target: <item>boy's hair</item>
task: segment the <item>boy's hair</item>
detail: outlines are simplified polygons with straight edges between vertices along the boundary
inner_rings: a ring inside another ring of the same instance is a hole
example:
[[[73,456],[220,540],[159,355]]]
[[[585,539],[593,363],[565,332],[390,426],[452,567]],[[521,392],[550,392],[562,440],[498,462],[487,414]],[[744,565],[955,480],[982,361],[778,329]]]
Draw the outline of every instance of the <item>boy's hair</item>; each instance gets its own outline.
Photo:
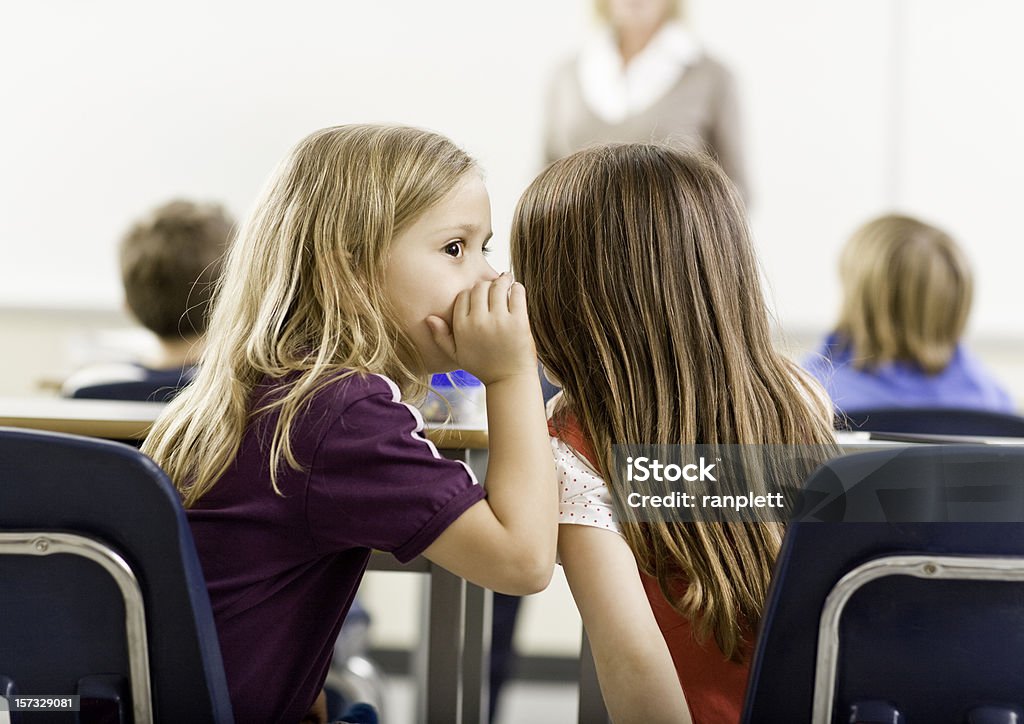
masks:
[[[968,261],[953,239],[944,231],[911,217],[893,214],[877,218],[861,226],[848,241],[841,256],[840,273],[844,295],[837,331],[845,343],[850,345],[855,367],[870,369],[887,362],[910,362],[930,374],[941,372],[948,364],[965,327],[971,306],[973,283]]]
[[[339,374],[383,373],[415,397],[427,391],[427,380],[415,372],[416,348],[402,331],[385,295],[385,270],[392,239],[443,198],[476,166],[475,161],[444,136],[414,128],[395,126],[353,125],[321,129],[302,140],[276,171],[230,249],[210,321],[209,338],[197,377],[159,419],[142,449],[167,471],[189,507],[207,492],[233,461],[247,424],[254,412],[280,411],[270,448],[270,477],[276,491],[280,464],[301,468],[292,451],[290,430],[307,399]],[[278,387],[273,399],[252,410],[252,391],[263,380]]]
[[[563,383],[564,401],[591,444],[641,571],[657,578],[668,600],[705,635],[712,634],[725,655],[739,660],[748,650],[742,634],[758,622],[783,531],[781,524],[703,523],[683,524],[665,515],[657,524],[642,524],[611,475],[613,444],[832,444],[831,413],[821,390],[774,350],[756,262],[739,196],[721,169],[705,155],[640,144],[596,146],[555,162],[528,187],[515,211],[511,236],[513,269],[526,288],[530,320],[541,362]],[[689,586],[681,596],[677,586],[681,575]]]
[[[160,206],[134,224],[123,238],[120,247],[120,263],[123,286],[128,307],[139,322],[163,339],[190,338],[201,336],[205,331],[215,282],[220,274],[221,261],[233,230],[233,222],[220,205],[195,203],[183,200],[175,200]]]

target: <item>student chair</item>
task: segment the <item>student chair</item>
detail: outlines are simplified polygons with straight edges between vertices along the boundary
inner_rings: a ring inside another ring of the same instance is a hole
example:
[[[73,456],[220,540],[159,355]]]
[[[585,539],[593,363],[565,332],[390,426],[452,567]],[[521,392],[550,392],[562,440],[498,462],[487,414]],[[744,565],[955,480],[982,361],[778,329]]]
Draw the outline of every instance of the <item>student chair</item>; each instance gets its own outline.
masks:
[[[169,402],[191,382],[198,369],[198,365],[186,365],[180,368],[162,369],[149,369],[137,364],[120,364],[71,376],[62,389],[62,395],[76,399],[97,399],[126,401]],[[82,384],[88,380],[90,384]]]
[[[181,390],[184,383],[176,379],[174,384],[159,381],[145,380],[137,380],[105,383],[86,386],[75,389],[71,395],[72,399],[97,399],[127,401],[168,402],[174,398]]]
[[[1024,721],[1024,558],[1024,447],[952,445],[903,447],[836,458],[814,472],[805,485],[804,518],[789,525],[776,565],[753,658],[743,721],[749,724],[858,722],[1007,724]]]
[[[231,723],[233,719],[210,603],[187,521],[176,493],[164,473],[138,450],[118,443],[55,433],[0,428],[0,617],[0,678],[11,695],[79,695],[80,712],[10,713],[14,721],[35,722],[150,722]]]
[[[1024,437],[1024,418],[1014,415],[977,410],[942,408],[881,408],[875,409],[848,411],[837,419],[837,427],[844,429],[878,432],[999,437]]]

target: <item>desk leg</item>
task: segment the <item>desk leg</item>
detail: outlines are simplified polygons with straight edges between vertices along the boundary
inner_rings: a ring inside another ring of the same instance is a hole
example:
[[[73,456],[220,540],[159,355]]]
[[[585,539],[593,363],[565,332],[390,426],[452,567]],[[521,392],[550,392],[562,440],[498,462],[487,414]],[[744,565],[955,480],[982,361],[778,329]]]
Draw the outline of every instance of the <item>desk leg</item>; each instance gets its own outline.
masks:
[[[466,593],[466,610],[463,673],[464,697],[464,715],[463,724],[486,724],[489,720],[489,690],[493,592],[467,582]]]
[[[427,638],[426,696],[420,702],[419,721],[428,724],[462,724],[463,636],[465,621],[466,581],[437,566],[431,565],[430,577]]]
[[[609,717],[601,693],[595,664],[585,628],[582,637],[580,659],[580,673],[578,715],[578,724],[609,724]]]
[[[422,724],[485,724],[488,720],[488,699],[492,593],[462,579],[435,565],[430,565],[429,601],[424,616],[427,631],[426,690],[419,700],[418,721]],[[481,481],[486,470],[487,458],[486,451],[443,450],[445,456],[467,462]]]
[[[489,590],[467,583],[464,659],[463,663],[464,705],[464,724],[487,724],[489,720],[489,691],[493,593]],[[488,450],[466,450],[465,460],[481,483],[485,481],[489,456]]]

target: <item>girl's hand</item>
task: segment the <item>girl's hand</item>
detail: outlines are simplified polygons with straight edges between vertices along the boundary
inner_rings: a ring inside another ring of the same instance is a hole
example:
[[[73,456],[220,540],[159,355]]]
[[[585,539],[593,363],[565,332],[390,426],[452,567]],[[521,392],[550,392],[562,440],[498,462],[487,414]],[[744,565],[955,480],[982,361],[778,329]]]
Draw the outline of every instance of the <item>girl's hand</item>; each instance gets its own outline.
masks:
[[[455,301],[451,328],[441,317],[431,316],[426,320],[436,344],[457,362],[458,366],[489,385],[508,377],[524,374],[536,375],[536,355],[527,315],[525,290],[521,284],[513,282],[511,274],[503,273],[496,280],[479,282],[470,289],[460,292]]]

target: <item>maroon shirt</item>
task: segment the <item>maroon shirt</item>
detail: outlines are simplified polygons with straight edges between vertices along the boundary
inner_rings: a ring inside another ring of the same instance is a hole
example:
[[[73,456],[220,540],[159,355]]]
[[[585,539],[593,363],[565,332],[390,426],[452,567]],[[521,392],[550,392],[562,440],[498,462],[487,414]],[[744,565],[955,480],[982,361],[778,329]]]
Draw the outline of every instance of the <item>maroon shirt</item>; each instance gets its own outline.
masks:
[[[277,482],[283,496],[273,492],[269,474],[269,452],[276,415],[264,416],[247,429],[234,465],[187,514],[210,594],[235,717],[238,722],[297,722],[306,714],[325,681],[336,637],[364,572],[371,548],[390,552],[402,563],[415,558],[470,506],[485,497],[483,490],[465,463],[444,459],[422,434],[423,422],[417,410],[401,402],[397,386],[384,376],[353,376],[332,383],[316,394],[292,427],[292,448],[305,470],[299,473],[283,462]]]

